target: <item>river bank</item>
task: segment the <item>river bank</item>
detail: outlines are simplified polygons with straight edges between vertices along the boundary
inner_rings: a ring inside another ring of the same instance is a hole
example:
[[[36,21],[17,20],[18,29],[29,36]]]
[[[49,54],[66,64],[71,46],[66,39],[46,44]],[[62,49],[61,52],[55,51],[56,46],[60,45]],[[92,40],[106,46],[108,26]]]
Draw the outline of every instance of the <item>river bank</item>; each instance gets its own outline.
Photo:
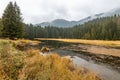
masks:
[[[104,64],[99,63],[92,60],[89,60],[84,58],[80,56],[79,52],[75,52],[67,50],[57,49],[55,49],[49,52],[41,53],[40,51],[40,55],[41,54],[44,56],[49,56],[51,54],[56,53],[54,54],[58,54],[63,58],[71,59],[69,60],[72,61],[75,67],[78,68],[82,67],[84,70],[89,70],[91,72],[95,72],[93,73],[98,74],[96,75],[102,79],[100,80],[119,80],[120,79],[120,75],[119,77],[120,73],[116,70],[111,67],[111,66]]]
[[[72,63],[73,61],[75,67],[76,65],[79,69],[81,65],[84,70],[84,67],[86,71],[87,69],[91,71],[89,72],[96,72],[97,76],[101,78],[103,80],[119,80],[120,78],[120,72],[118,72],[118,69],[113,69],[113,66],[109,65],[111,64],[105,65],[108,63],[104,62],[103,64],[102,60],[104,59],[102,59],[99,61],[97,61],[98,58],[101,54],[103,57],[103,54],[95,53],[97,54],[88,52],[86,51],[92,46],[94,45],[87,45],[79,44],[75,44],[71,43],[73,44],[62,42],[54,41],[50,41],[46,40],[48,41],[41,41],[38,45],[31,43],[27,43],[24,41],[21,42],[23,43],[19,42],[21,43],[17,45],[16,48],[21,50],[25,50],[25,52],[28,48],[28,50],[32,49],[30,50],[34,49],[33,52],[36,48],[37,51],[39,49],[41,52],[42,47],[46,47],[47,49],[47,46],[50,50],[50,51],[52,54],[55,53],[59,54],[61,56],[66,56],[68,55],[71,60],[72,58]],[[27,44],[21,46],[21,44],[22,44],[25,43]],[[92,55],[98,55],[96,56],[92,57],[94,56]],[[59,63],[58,61],[57,65]],[[96,47],[98,47],[97,45]],[[100,46],[99,48],[101,48]],[[80,47],[81,46],[83,47]]]
[[[0,79],[3,80],[42,80],[40,79],[45,80],[101,80],[101,78],[98,78],[98,76],[92,72],[88,71],[82,69],[82,67],[78,69],[74,66],[73,62],[68,59],[64,58],[63,58],[57,54],[52,53],[52,54],[46,56],[40,55],[41,49],[39,47],[39,42],[28,40],[16,40],[0,39]]]
[[[96,45],[82,44],[78,43],[80,44],[76,43],[78,44],[74,43],[68,43],[59,41],[47,40],[42,40],[44,46],[46,46],[50,48],[51,50],[58,49],[64,50],[71,51],[79,53],[80,54],[75,54],[75,55],[85,59],[89,61],[92,60],[98,63],[103,63],[107,65],[111,66],[120,72],[120,49],[116,48],[101,46]]]

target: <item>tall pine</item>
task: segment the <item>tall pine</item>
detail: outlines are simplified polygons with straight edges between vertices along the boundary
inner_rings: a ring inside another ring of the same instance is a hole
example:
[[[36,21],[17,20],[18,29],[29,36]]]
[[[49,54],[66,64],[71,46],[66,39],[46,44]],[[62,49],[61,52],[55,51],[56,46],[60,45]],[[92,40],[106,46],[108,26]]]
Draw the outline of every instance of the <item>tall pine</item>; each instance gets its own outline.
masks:
[[[3,34],[2,32],[3,37],[6,37],[12,39],[18,38],[22,38],[24,34],[24,25],[22,21],[21,14],[19,6],[18,7],[15,1],[14,5],[11,1],[7,6],[2,17],[3,29]]]

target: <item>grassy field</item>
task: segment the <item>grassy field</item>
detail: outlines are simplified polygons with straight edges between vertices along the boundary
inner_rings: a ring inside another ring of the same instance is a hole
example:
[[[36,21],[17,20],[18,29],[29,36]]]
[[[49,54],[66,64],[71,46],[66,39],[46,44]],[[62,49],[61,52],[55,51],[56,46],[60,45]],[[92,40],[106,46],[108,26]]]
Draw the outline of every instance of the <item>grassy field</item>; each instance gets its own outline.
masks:
[[[25,47],[28,47],[29,44],[33,44],[36,45],[40,42],[28,40],[10,40],[0,39],[0,79],[3,80],[99,80],[94,73],[91,72],[87,70],[83,70],[82,68],[76,69],[73,64],[71,60],[58,56],[60,55],[54,54],[52,54],[45,56],[40,55],[40,50],[38,49],[34,49],[30,48],[26,50],[24,50],[18,49],[22,47],[26,49]]]
[[[114,41],[100,40],[91,40],[77,39],[62,39],[48,38],[37,38],[35,39],[42,40],[52,40],[65,42],[72,43],[78,43],[85,44],[96,45],[101,46],[114,47],[120,47],[120,40],[118,41]]]

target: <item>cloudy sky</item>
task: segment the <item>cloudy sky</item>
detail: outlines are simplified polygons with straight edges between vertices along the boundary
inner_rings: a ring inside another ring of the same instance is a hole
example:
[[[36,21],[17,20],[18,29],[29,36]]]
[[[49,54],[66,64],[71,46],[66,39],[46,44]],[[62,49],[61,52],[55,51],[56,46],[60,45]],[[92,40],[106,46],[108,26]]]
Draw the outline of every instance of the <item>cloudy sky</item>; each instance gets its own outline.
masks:
[[[34,23],[34,24],[46,21],[51,21],[55,19],[62,19],[71,20],[69,21],[74,20],[79,20],[85,17],[96,14],[103,12],[106,12],[112,9],[120,7],[120,0],[0,0],[0,17],[1,17],[7,4],[10,2],[8,1],[16,1],[19,6],[20,6],[23,18],[24,18],[24,22],[29,23]]]

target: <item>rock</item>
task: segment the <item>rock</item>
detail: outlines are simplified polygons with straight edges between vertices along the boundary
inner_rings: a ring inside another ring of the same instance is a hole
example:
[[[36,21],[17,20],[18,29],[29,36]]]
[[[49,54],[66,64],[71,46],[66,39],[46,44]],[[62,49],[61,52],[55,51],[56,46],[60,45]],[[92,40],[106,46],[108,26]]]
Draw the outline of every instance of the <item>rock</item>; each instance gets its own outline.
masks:
[[[50,52],[50,49],[46,47],[42,47],[41,52],[44,52],[42,53],[46,52]]]

